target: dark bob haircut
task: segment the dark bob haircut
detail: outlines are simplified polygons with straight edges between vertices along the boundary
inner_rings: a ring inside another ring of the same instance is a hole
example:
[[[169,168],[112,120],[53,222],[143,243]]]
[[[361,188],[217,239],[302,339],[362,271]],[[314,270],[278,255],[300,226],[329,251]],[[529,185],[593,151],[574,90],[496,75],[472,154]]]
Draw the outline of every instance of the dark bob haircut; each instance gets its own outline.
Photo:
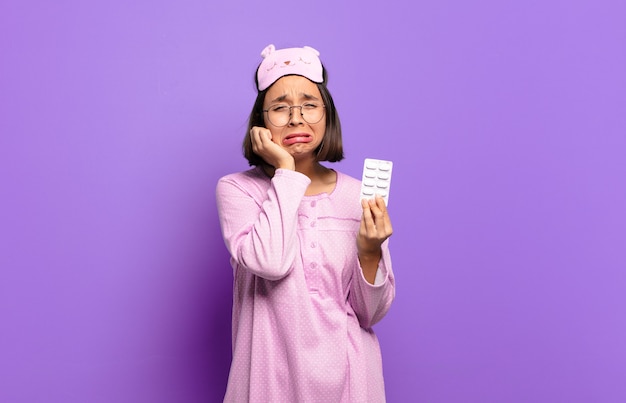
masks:
[[[323,83],[316,83],[321,94],[322,100],[325,106],[325,119],[326,123],[324,139],[316,151],[318,161],[338,162],[344,158],[340,120],[332,97],[326,86],[327,80],[327,71],[323,66]],[[264,119],[263,106],[266,94],[269,88],[258,92],[256,99],[249,117],[247,130],[242,145],[244,157],[247,159],[250,166],[264,166],[268,165],[261,157],[253,152],[250,131],[254,126],[263,127],[267,127]],[[258,87],[257,75],[255,72],[255,81]]]

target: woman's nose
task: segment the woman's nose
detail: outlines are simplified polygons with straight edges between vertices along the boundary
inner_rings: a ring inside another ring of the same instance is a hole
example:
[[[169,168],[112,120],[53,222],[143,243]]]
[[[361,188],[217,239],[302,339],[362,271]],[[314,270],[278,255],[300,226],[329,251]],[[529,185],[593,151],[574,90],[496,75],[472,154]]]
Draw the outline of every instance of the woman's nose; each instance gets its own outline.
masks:
[[[291,114],[289,122],[290,125],[294,125],[303,124],[304,121],[302,115],[301,110],[302,112],[301,106],[292,106],[291,109]]]

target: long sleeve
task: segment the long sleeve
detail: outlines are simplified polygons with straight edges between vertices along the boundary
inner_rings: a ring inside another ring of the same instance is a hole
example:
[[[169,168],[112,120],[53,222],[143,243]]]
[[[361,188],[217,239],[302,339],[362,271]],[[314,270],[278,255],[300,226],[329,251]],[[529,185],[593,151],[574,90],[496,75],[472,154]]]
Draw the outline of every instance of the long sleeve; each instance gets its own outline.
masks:
[[[294,171],[278,169],[271,181],[263,182],[258,181],[259,170],[249,171],[249,176],[236,180],[230,175],[219,180],[216,189],[216,199],[222,233],[226,246],[234,260],[253,274],[269,280],[277,280],[287,275],[292,268],[299,250],[297,240],[297,211],[301,200],[310,182],[306,176]],[[258,175],[255,181],[253,175]],[[264,182],[268,187],[263,187]]]
[[[362,328],[370,328],[382,319],[386,314],[390,308],[395,296],[395,281],[391,267],[391,259],[388,247],[388,241],[385,241],[382,246],[382,255],[378,270],[377,277],[383,280],[379,283],[372,285],[364,278],[361,266],[356,266],[350,286],[349,297],[349,301],[359,321]]]

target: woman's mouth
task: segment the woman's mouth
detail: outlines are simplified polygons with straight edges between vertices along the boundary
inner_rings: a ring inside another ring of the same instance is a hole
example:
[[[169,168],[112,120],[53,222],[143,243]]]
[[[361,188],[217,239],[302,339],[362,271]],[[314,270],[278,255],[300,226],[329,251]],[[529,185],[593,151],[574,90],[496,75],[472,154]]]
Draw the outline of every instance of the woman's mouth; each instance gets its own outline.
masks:
[[[283,144],[286,145],[290,145],[298,143],[308,143],[312,141],[313,140],[311,135],[306,133],[295,133],[287,136],[283,139]]]

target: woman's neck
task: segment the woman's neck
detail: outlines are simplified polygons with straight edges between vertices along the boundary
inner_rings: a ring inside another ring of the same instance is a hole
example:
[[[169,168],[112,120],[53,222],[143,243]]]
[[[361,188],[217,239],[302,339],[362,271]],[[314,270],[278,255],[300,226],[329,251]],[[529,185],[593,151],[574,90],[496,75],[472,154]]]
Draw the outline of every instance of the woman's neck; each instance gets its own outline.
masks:
[[[304,195],[310,196],[325,193],[331,194],[336,185],[337,180],[337,176],[336,172],[322,165],[317,160],[313,164],[303,165],[296,164],[296,171],[297,171],[307,176],[311,181]]]
[[[308,160],[304,161],[296,161],[295,170],[307,176],[313,181],[326,174],[327,168],[321,165],[318,161],[314,160]]]
[[[315,160],[305,161],[296,161],[295,170],[307,176],[312,181],[304,194],[308,196],[324,193],[332,193],[336,185],[337,175],[335,171],[324,166]],[[263,168],[267,175],[271,177],[274,175],[275,171],[274,167],[266,165]]]
[[[301,159],[295,161],[295,171],[296,171],[305,175],[312,181],[316,180],[318,177],[323,176],[327,173],[328,169],[321,165],[318,160],[312,159]],[[262,167],[264,171],[268,176],[273,177],[276,169],[272,166],[265,163]]]

